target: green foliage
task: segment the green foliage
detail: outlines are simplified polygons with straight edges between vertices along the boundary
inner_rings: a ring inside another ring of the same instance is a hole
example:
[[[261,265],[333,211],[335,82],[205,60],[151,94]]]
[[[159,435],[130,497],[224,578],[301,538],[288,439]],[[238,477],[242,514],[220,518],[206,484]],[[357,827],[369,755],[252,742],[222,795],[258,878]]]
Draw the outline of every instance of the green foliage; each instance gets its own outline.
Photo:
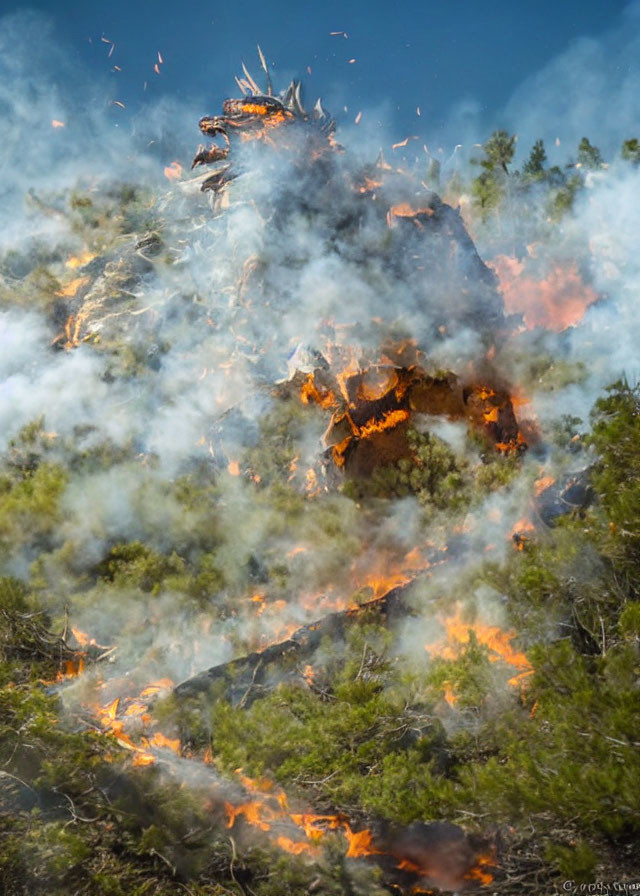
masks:
[[[622,380],[610,386],[607,396],[598,400],[594,408],[592,433],[589,441],[599,457],[592,479],[600,504],[589,516],[592,537],[596,540],[599,549],[611,562],[634,598],[640,597],[640,449],[640,384],[633,387]]]
[[[542,139],[538,139],[534,144],[532,148],[529,156],[523,167],[523,174],[528,178],[535,180],[539,180],[544,176],[545,170],[544,166],[547,159],[546,153]]]
[[[440,508],[454,509],[459,500],[461,490],[464,484],[463,468],[456,460],[454,453],[443,440],[427,432],[422,433],[410,428],[407,433],[407,440],[410,456],[399,460],[395,464],[376,466],[370,479],[350,480],[342,489],[351,497],[362,499],[367,495],[389,498],[415,495],[424,506],[431,505]]]
[[[636,138],[632,138],[624,141],[621,148],[621,157],[626,161],[630,162],[635,166],[640,165],[640,141]]]
[[[580,142],[578,149],[578,163],[582,166],[588,169],[594,170],[602,166],[603,160],[599,149],[591,144],[587,137],[583,137]]]
[[[56,528],[61,518],[60,501],[67,482],[67,474],[60,465],[44,462],[32,470],[15,470],[10,473],[0,473],[0,560],[21,549],[36,544],[42,549],[53,542]]]
[[[251,775],[273,775],[279,782],[296,781],[299,787],[316,789],[333,805],[356,807],[359,803],[368,806],[369,781],[381,774],[390,755],[400,752],[403,756],[413,739],[409,735],[409,719],[404,719],[401,695],[393,692],[393,669],[371,645],[380,640],[380,634],[367,629],[356,632],[347,658],[338,663],[321,694],[302,686],[283,685],[271,695],[255,702],[248,710],[235,709],[223,701],[215,705],[212,718],[212,750],[227,769],[241,767]],[[426,756],[440,735],[438,729],[430,730],[426,720],[416,748]],[[391,818],[401,817],[404,811],[401,803],[395,801],[385,806],[384,814]]]
[[[492,172],[501,169],[505,175],[509,173],[508,166],[512,161],[515,151],[516,135],[510,136],[506,130],[496,130],[487,141],[484,145],[485,158],[479,162],[485,170]]]
[[[114,546],[99,566],[98,571],[105,579],[119,587],[130,587],[137,588],[144,592],[158,593],[162,585],[170,582],[173,577],[179,577],[185,569],[185,561],[174,552],[169,556],[160,555],[139,541]]]
[[[509,166],[515,152],[516,135],[509,136],[505,130],[496,130],[483,146],[484,157],[479,160],[479,164],[483,169],[482,173],[472,181],[471,191],[474,206],[481,216],[482,221],[486,221],[492,211],[499,207],[506,193],[509,174]]]
[[[490,171],[485,171],[473,180],[471,191],[475,209],[478,211],[483,221],[488,220],[490,213],[498,208],[504,196],[504,186],[500,180]]]
[[[549,215],[554,222],[558,222],[565,215],[571,211],[577,194],[584,184],[582,177],[577,173],[566,177],[562,176],[561,183],[550,195],[548,206]]]

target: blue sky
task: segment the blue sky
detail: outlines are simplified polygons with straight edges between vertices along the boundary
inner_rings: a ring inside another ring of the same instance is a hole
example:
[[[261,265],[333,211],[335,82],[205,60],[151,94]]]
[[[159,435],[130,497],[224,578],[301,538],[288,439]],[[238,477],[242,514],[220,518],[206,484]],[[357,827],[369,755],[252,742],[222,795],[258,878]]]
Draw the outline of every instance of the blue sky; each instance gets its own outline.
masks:
[[[611,92],[623,75],[616,49],[600,52],[600,41],[613,32],[623,36],[635,27],[640,36],[638,4],[622,0],[427,0],[420,2],[348,2],[294,3],[290,0],[189,3],[169,0],[36,0],[29,4],[3,1],[2,11],[37,9],[53,19],[55,49],[81,65],[75,69],[77,80],[93,79],[106,94],[134,112],[163,97],[176,97],[202,114],[216,114],[224,97],[238,93],[233,80],[243,59],[257,75],[256,43],[260,43],[273,70],[275,84],[283,88],[291,77],[303,77],[308,100],[321,94],[329,110],[345,125],[364,109],[362,129],[385,126],[385,145],[412,133],[450,145],[486,137],[495,126],[515,128],[519,112],[529,116],[525,137],[529,142],[546,123],[553,133],[580,103],[564,90],[569,109],[555,122],[550,108],[548,118],[532,117],[528,105],[554,106],[554,89],[563,94],[562,81],[545,83],[544,93],[522,94],[522,87],[554,65],[553,60],[576,57],[588,73],[596,63],[602,70],[597,89]],[[580,70],[565,64],[560,77],[571,79],[571,89],[581,93]],[[627,87],[630,123],[635,117],[635,84]],[[30,50],[45,57],[49,50],[38,33]],[[602,114],[593,103],[584,121],[601,121]],[[518,110],[508,103],[518,89],[521,93]],[[610,96],[598,98],[606,109],[610,104]],[[574,139],[583,121],[576,120]],[[329,34],[344,31],[349,37]]]
[[[210,95],[212,105],[231,91],[240,58],[254,64],[256,43],[260,42],[276,72],[303,76],[310,65],[309,92],[346,100],[351,108],[370,106],[383,99],[390,102],[399,123],[410,124],[419,105],[423,116],[437,124],[444,120],[453,104],[472,97],[489,115],[503,106],[517,83],[539,69],[579,36],[597,36],[613,24],[627,3],[622,0],[535,0],[423,0],[419,2],[344,2],[294,3],[290,1],[181,3],[177,0],[45,0],[28,4],[4,2],[6,11],[28,7],[44,10],[54,18],[57,38],[97,73],[107,76],[115,64],[123,70],[112,74],[115,89],[125,103],[141,99],[144,81],[151,96],[162,93]],[[159,50],[164,60],[159,76],[152,70]],[[102,35],[116,44],[110,59],[106,57],[111,46],[101,41]],[[330,31],[346,31],[348,39],[329,35]]]

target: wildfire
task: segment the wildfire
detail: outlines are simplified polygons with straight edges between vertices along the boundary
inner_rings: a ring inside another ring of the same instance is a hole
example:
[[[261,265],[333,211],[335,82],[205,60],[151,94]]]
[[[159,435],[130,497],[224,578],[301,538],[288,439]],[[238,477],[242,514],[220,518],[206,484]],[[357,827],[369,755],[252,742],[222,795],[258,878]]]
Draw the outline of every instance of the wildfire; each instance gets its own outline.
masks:
[[[70,256],[65,263],[67,268],[75,269],[83,267],[86,265],[96,257],[96,253],[91,252],[90,250],[86,249],[81,252],[79,256]]]
[[[444,694],[444,698],[449,706],[454,706],[458,701],[459,697],[454,691],[450,682],[446,681],[443,684]]]
[[[509,532],[509,536],[512,540],[519,551],[523,550],[527,537],[524,533],[530,533],[535,531],[535,527],[531,520],[525,517],[517,521]]]
[[[464,879],[473,881],[477,881],[482,885],[489,885],[493,880],[493,875],[487,870],[487,866],[491,866],[495,865],[495,856],[491,854],[484,854],[476,857],[476,864],[468,871],[464,875]]]
[[[255,826],[264,831],[269,831],[274,821],[278,816],[267,804],[261,801],[252,801],[238,805],[234,805],[229,802],[225,802],[224,806],[227,817],[227,826],[230,830],[235,824],[238,817],[244,817],[248,824]]]
[[[62,297],[74,297],[80,288],[81,288],[90,282],[88,277],[79,277],[74,279],[56,291],[55,295]],[[71,264],[70,267],[74,267],[78,265]]]
[[[405,854],[403,846],[398,843],[385,844],[377,839],[369,828],[355,829],[343,814],[318,814],[290,812],[281,791],[274,795],[272,782],[265,780],[257,782],[240,775],[243,784],[251,793],[252,799],[235,805],[229,801],[224,802],[227,827],[232,830],[241,818],[244,823],[274,836],[274,841],[279,848],[294,855],[307,855],[315,858],[319,853],[319,845],[329,833],[337,833],[345,839],[345,858],[360,859],[372,856],[387,856],[393,860],[397,869],[421,879],[439,879],[441,870],[428,867],[425,861],[417,861]],[[486,867],[495,863],[493,855],[483,853],[469,859],[468,864],[457,871],[461,887],[467,880],[487,884],[491,882],[492,876]],[[293,825],[305,838],[291,836],[291,832],[283,833],[281,828]],[[414,888],[411,892],[432,892]],[[260,785],[262,792],[255,785]]]
[[[313,373],[310,373],[302,385],[300,393],[300,398],[305,405],[313,402],[324,408],[329,408],[335,406],[336,402],[335,397],[329,390],[320,389],[316,386]]]
[[[459,605],[452,616],[439,620],[447,633],[444,639],[424,646],[431,655],[454,661],[459,655],[462,648],[470,642],[472,633],[478,643],[488,648],[490,662],[501,661],[518,669],[527,674],[532,673],[531,664],[524,653],[515,649],[511,643],[516,636],[514,631],[506,631],[496,626],[487,625],[481,622],[470,623],[464,620],[462,609]],[[510,684],[517,680],[511,679]]]
[[[82,647],[91,646],[98,646],[95,638],[91,638],[87,633],[83,632],[76,627],[71,626],[71,631],[79,645]]]
[[[488,411],[483,414],[483,418],[486,423],[498,423],[499,409],[495,407]]]
[[[406,203],[400,203],[390,208],[390,213],[392,217],[413,218],[421,214],[431,216],[434,214],[434,210],[427,206],[423,207],[413,208],[410,204],[405,202]]]
[[[64,660],[58,673],[56,681],[62,681],[66,679],[78,677],[84,671],[85,663],[85,657],[82,653],[73,658]]]
[[[307,685],[311,686],[313,684],[315,676],[315,671],[312,665],[307,664],[304,669],[303,673],[303,677]]]
[[[433,378],[415,362],[415,351],[404,357],[406,346],[397,345],[381,353],[381,362],[362,368],[354,352],[331,344],[325,354],[330,360],[329,367],[306,374],[299,388],[299,398],[306,405],[313,403],[334,412],[323,438],[336,466],[344,467],[350,457],[351,471],[357,475],[369,475],[382,453],[388,461],[410,456],[411,450],[401,431],[385,442],[384,451],[356,450],[359,443],[393,431],[410,420],[413,413],[445,416],[451,420],[464,420],[488,439],[499,453],[516,454],[527,448],[527,442],[514,413],[515,402],[504,389],[498,390],[486,384],[465,385],[453,375]],[[328,371],[337,367],[340,371],[334,375]],[[400,355],[407,366],[399,366]]]
[[[575,325],[581,320],[587,308],[597,300],[597,293],[582,280],[575,261],[565,266],[555,265],[545,278],[539,279],[525,274],[526,262],[510,256],[499,255],[490,264],[498,277],[506,308],[510,313],[522,313],[527,328],[543,327],[558,332]]]
[[[63,331],[56,336],[52,341],[52,345],[61,345],[65,350],[69,350],[78,346],[80,342],[80,333],[82,325],[88,314],[82,311],[76,315],[70,314],[67,319]]]
[[[540,496],[543,492],[554,484],[556,480],[554,476],[546,475],[548,476],[543,476],[534,482],[534,493],[536,497]]]
[[[369,587],[373,592],[373,598],[376,599],[383,596],[393,589],[409,583],[416,577],[417,573],[428,568],[433,564],[415,547],[400,561],[394,560],[387,554],[382,554],[378,556],[373,568],[367,571],[361,581],[361,587]],[[356,582],[360,577],[359,571],[355,570],[354,578]]]
[[[282,850],[295,855],[300,855],[306,853],[314,856],[318,854],[313,845],[305,841],[294,841],[290,838],[282,835],[276,838],[276,843]]]
[[[148,735],[141,735],[137,743],[125,729],[130,719],[136,718],[146,726],[153,721],[148,713],[148,698],[155,696],[173,686],[171,679],[161,679],[142,689],[138,697],[128,698],[117,697],[104,706],[96,705],[91,707],[96,716],[101,727],[113,736],[118,744],[133,753],[132,761],[134,766],[145,766],[153,764],[156,760],[155,751],[159,749],[169,750],[179,756],[181,751],[180,740],[168,737],[158,731]]]
[[[366,828],[358,832],[353,832],[347,822],[343,822],[343,829],[348,842],[348,847],[346,855],[349,858],[357,858],[370,855],[382,854],[382,850],[378,849],[373,843],[371,831]]]

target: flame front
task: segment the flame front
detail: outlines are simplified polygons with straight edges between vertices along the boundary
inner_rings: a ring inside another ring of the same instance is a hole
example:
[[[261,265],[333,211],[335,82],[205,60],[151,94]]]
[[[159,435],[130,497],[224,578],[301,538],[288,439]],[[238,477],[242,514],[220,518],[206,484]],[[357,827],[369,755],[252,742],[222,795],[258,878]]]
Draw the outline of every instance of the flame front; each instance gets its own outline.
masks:
[[[439,619],[447,635],[439,641],[424,646],[431,655],[450,660],[457,659],[465,645],[469,644],[472,634],[478,643],[488,648],[490,662],[501,661],[521,670],[521,675],[511,679],[509,683],[515,683],[532,672],[531,664],[524,653],[515,649],[511,643],[516,636],[513,630],[504,630],[497,626],[488,625],[482,622],[468,622],[464,620],[462,608],[458,606],[452,616]]]

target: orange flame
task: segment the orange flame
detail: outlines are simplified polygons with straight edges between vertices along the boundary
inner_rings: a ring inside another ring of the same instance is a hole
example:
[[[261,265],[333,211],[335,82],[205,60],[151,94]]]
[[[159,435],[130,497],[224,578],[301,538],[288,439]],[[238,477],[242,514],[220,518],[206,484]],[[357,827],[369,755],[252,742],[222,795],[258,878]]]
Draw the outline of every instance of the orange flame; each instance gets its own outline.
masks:
[[[233,827],[238,817],[243,816],[248,823],[259,828],[264,831],[270,830],[272,822],[277,819],[272,809],[263,802],[255,801],[252,801],[235,806],[229,802],[225,802],[224,806],[227,817],[227,826],[229,829]],[[266,814],[269,820],[262,818],[261,813]]]
[[[302,385],[300,393],[300,398],[304,404],[308,404],[312,401],[324,408],[332,407],[336,403],[334,395],[328,390],[322,390],[318,389],[315,383],[313,373],[309,373]]]
[[[476,857],[476,863],[469,871],[464,874],[464,879],[478,882],[483,885],[489,885],[493,880],[493,875],[486,870],[486,866],[495,864],[495,856],[488,854],[484,854]]]
[[[534,482],[534,493],[536,497],[540,496],[544,491],[554,484],[556,480],[555,477],[548,475],[540,478]]]
[[[61,668],[57,676],[57,681],[61,681],[65,679],[78,677],[84,671],[85,663],[85,656],[81,654],[76,657],[69,659],[63,661]]]
[[[489,660],[493,662],[502,661],[528,673],[532,672],[530,663],[525,654],[512,647],[511,642],[516,636],[515,631],[506,631],[498,627],[485,624],[481,622],[469,623],[463,619],[461,606],[457,606],[453,616],[440,620],[446,632],[446,638],[434,643],[425,645],[425,649],[431,654],[446,659],[456,659],[459,655],[463,646],[469,643],[473,632],[478,643],[489,648]]]
[[[173,739],[167,737],[158,731],[153,734],[151,738],[149,738],[148,742],[150,746],[170,749],[170,750],[179,755],[180,751],[181,745],[179,738]]]
[[[74,279],[65,285],[59,290],[57,290],[55,294],[62,297],[74,297],[80,288],[89,283],[89,277],[80,277]]]
[[[486,423],[497,423],[499,415],[499,409],[497,406],[492,408],[488,411],[483,414],[483,418]]]
[[[300,855],[304,853],[312,855],[317,855],[317,850],[310,843],[303,841],[294,841],[288,837],[284,836],[279,836],[276,840],[277,845],[283,850],[294,855]]]
[[[140,692],[140,697],[154,696],[163,691],[173,688],[174,682],[168,678],[162,678],[152,683]]]
[[[357,429],[357,434],[359,438],[368,438],[375,433],[379,433],[392,428],[409,419],[410,415],[409,411],[402,409],[398,409],[385,412],[380,420],[373,419],[366,422],[364,425]]]
[[[529,533],[535,531],[535,527],[532,521],[526,517],[517,521],[509,532],[509,537],[514,540],[515,543],[518,550],[522,550],[524,545],[525,537],[524,533]]]
[[[183,169],[178,161],[173,161],[164,168],[164,174],[169,180],[173,179],[177,180],[181,178]]]
[[[450,682],[446,681],[443,684],[444,694],[444,698],[449,706],[454,706],[458,701],[459,697],[454,691],[452,687]]]
[[[424,214],[431,217],[434,213],[434,210],[428,206],[415,208],[408,203],[400,203],[391,207],[390,210],[391,216],[400,217],[413,218],[420,214]]]
[[[315,676],[315,671],[312,665],[307,664],[304,669],[303,673],[303,677],[307,685],[311,686],[313,684]]]
[[[86,249],[81,252],[79,256],[70,256],[66,263],[65,263],[68,268],[75,269],[81,267],[83,267],[96,257],[96,253],[91,252],[90,250]]]
[[[540,279],[524,274],[526,263],[510,256],[499,255],[489,263],[497,275],[507,311],[511,313],[522,313],[527,328],[543,327],[558,332],[575,325],[581,320],[587,308],[597,300],[598,296],[592,288],[583,282],[575,261],[565,266],[556,263],[545,278]]]
[[[371,831],[368,828],[358,832],[353,832],[348,824],[349,823],[343,822],[343,829],[348,841],[348,849],[346,855],[349,858],[357,858],[369,855],[383,854],[373,844]]]

